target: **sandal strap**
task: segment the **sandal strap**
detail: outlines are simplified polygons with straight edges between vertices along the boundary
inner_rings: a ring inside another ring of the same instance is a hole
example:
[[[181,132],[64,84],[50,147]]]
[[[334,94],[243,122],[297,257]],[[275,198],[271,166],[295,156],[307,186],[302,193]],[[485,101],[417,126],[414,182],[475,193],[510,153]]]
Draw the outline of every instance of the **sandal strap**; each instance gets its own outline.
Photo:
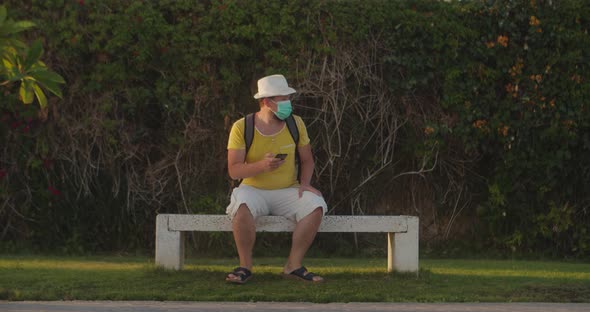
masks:
[[[249,269],[242,267],[237,267],[231,272],[227,275],[232,274],[239,277],[242,282],[252,275],[252,273]]]
[[[315,274],[311,272],[308,272],[304,265],[298,269],[294,270],[289,274],[294,275],[309,281],[313,281],[313,276],[314,278]]]

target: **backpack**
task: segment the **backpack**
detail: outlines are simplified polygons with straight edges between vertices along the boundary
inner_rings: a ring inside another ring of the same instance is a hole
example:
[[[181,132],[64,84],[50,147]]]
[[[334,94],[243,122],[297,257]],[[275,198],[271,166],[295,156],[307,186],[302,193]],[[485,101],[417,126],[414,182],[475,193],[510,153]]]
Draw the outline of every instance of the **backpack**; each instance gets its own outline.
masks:
[[[299,131],[297,127],[296,122],[292,114],[285,119],[286,124],[290,134],[295,144],[295,163],[297,170],[297,180],[300,181],[300,162],[299,153],[297,148],[299,141]],[[244,131],[244,137],[246,148],[246,156],[253,142],[255,125],[255,117],[254,113],[249,113],[244,119],[245,124]]]

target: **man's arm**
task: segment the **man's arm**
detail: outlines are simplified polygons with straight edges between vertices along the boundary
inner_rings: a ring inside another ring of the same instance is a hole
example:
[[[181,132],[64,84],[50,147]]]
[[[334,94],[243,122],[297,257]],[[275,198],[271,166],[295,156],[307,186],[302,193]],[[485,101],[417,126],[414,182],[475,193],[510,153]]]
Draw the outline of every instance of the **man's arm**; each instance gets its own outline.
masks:
[[[267,153],[263,159],[254,163],[245,163],[245,149],[228,149],[228,172],[231,178],[237,180],[254,176],[264,172],[270,171],[274,170],[284,163],[284,161],[274,157],[273,153]]]
[[[314,167],[315,165],[311,148],[311,144],[307,144],[307,145],[297,148],[299,153],[300,161],[300,187],[299,194],[301,198],[303,191],[310,191],[316,194],[321,196],[321,192],[318,190],[311,186],[311,179],[314,172]]]

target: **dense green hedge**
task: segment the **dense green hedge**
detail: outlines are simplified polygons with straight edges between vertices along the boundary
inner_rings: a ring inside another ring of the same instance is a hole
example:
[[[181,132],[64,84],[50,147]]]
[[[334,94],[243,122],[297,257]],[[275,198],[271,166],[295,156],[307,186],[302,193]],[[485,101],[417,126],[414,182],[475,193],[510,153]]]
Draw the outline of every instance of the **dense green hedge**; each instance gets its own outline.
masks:
[[[295,102],[297,112],[307,120],[317,157],[316,178],[332,208],[330,213],[344,214],[409,213],[421,216],[425,244],[460,236],[480,247],[586,257],[590,249],[590,180],[589,49],[590,5],[584,0],[552,1],[472,1],[456,3],[433,1],[89,1],[9,1],[7,5],[14,19],[31,19],[40,25],[30,37],[43,37],[47,64],[69,82],[62,101],[55,101],[44,112],[18,103],[14,90],[4,89],[1,96],[0,209],[2,240],[8,248],[26,242],[41,249],[60,248],[70,251],[123,250],[152,248],[155,213],[162,212],[223,212],[230,186],[225,169],[225,146],[230,123],[255,107],[252,96],[257,78],[280,71],[301,93]],[[194,236],[193,241],[223,245],[232,244],[226,236]]]

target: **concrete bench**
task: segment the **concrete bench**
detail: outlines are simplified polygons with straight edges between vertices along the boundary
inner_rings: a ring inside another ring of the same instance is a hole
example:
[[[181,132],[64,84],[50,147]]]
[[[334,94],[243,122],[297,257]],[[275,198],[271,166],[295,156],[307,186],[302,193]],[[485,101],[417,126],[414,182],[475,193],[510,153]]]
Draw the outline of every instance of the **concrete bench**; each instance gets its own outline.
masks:
[[[387,271],[410,272],[418,272],[419,268],[418,254],[419,250],[418,242],[419,222],[418,217],[410,216],[336,216],[324,216],[319,232],[378,232],[387,233],[388,249]],[[155,261],[156,265],[168,269],[182,270],[184,262],[184,231],[232,231],[231,219],[225,215],[158,214],[156,222],[156,242]],[[292,232],[295,227],[295,223],[283,217],[277,216],[263,216],[256,220],[256,232]]]

